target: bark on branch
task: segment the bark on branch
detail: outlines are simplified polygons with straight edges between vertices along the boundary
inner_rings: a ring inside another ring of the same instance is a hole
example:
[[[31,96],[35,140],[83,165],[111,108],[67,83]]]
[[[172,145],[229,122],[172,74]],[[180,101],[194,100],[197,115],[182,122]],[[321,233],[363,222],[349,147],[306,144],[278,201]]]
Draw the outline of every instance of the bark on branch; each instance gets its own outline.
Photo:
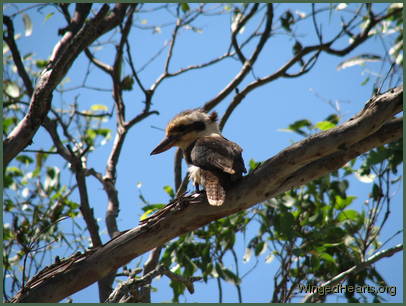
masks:
[[[52,97],[52,93],[55,88],[65,76],[71,66],[80,53],[99,37],[112,29],[120,23],[125,14],[128,4],[117,4],[114,9],[110,11],[108,5],[105,3],[94,17],[85,23],[85,18],[76,17],[77,21],[74,28],[75,32],[71,29],[67,31],[55,47],[49,63],[42,73],[38,81],[31,97],[30,105],[27,113],[24,117],[4,141],[3,146],[4,153],[3,158],[3,166],[5,166],[22,151],[25,147],[31,143],[33,137],[44,120],[50,108]],[[82,11],[78,10],[77,13],[86,15],[88,11]]]
[[[355,157],[375,147],[395,141],[402,137],[402,118],[393,119],[394,115],[402,111],[403,87],[398,87],[371,99],[360,113],[340,126],[318,134],[292,145],[264,163],[227,193],[226,203],[219,207],[213,207],[208,204],[204,193],[180,197],[149,218],[143,221],[141,225],[120,234],[102,246],[94,249],[85,254],[64,260],[58,265],[46,268],[27,283],[25,288],[16,295],[12,302],[56,302],[94,283],[138,256],[180,235],[191,231],[218,219],[238,212],[279,194],[293,187],[299,186],[337,169]]]

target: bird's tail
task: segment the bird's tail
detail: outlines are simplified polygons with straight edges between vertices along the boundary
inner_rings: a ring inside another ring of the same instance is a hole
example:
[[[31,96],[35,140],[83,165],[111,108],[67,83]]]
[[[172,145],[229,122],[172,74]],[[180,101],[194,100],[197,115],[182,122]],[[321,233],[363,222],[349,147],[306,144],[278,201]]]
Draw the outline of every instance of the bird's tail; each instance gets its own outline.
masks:
[[[220,183],[219,178],[213,174],[209,171],[201,171],[204,173],[202,173],[204,177],[204,185],[206,192],[207,198],[210,205],[215,206],[221,206],[224,202],[226,194],[224,189]]]

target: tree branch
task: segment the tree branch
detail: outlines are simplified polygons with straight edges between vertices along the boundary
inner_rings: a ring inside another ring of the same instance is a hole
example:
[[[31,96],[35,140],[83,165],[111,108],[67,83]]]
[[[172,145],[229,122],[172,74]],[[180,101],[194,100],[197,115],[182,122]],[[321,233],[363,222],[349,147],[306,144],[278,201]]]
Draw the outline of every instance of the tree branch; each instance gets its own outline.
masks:
[[[32,96],[34,89],[30,78],[24,66],[21,56],[14,38],[14,26],[12,21],[10,17],[4,15],[3,19],[3,23],[7,25],[7,35],[3,35],[3,37],[8,46],[10,50],[15,64],[17,68],[18,73],[22,79],[27,92],[28,96]]]
[[[201,279],[201,277],[192,277],[187,279],[180,275],[174,273],[169,270],[163,266],[158,266],[145,275],[139,279],[134,279],[134,278],[120,284],[113,292],[106,301],[108,303],[112,303],[145,302],[141,299],[140,301],[139,288],[151,284],[152,279],[160,275],[165,275],[172,280],[184,283],[190,293],[194,292],[193,282],[197,281]]]
[[[239,46],[236,38],[240,31],[243,27],[254,15],[258,8],[259,4],[260,3],[254,3],[253,7],[252,7],[250,12],[240,20],[239,21],[236,26],[235,29],[232,29],[231,41],[236,53],[237,53],[238,57],[243,64],[245,63],[246,59],[241,50]]]
[[[360,113],[343,124],[329,130],[317,134],[292,145],[267,161],[227,192],[226,202],[221,206],[213,207],[208,204],[204,193],[195,194],[179,197],[158,212],[146,219],[137,227],[124,232],[79,260],[75,259],[67,268],[65,261],[63,270],[55,269],[51,272],[43,271],[26,284],[26,288],[15,296],[13,302],[55,302],[93,283],[142,254],[180,235],[191,231],[218,219],[238,212],[279,194],[289,188],[299,186],[339,168],[341,164],[348,162],[358,155],[378,146],[392,142],[402,137],[402,119],[392,119],[394,115],[402,111],[403,88],[399,87],[371,99]]]
[[[363,270],[374,263],[381,259],[385,257],[390,257],[398,252],[403,250],[403,243],[389,249],[381,251],[369,257],[366,261],[362,262],[339,274],[330,280],[324,283],[320,286],[318,286],[318,289],[323,289],[327,287],[333,287],[347,278],[350,274],[357,273]],[[317,300],[318,291],[314,291],[316,292],[306,295],[302,302],[304,303],[311,302],[315,297]]]
[[[370,30],[380,22],[397,13],[397,9],[383,16],[371,20],[362,32],[355,36],[351,44],[342,49],[332,49],[331,47],[342,35],[345,32],[346,26],[344,25],[342,30],[333,38],[329,42],[311,46],[305,47],[274,73],[254,81],[249,84],[234,97],[222,118],[219,125],[221,130],[233,111],[252,90],[271,82],[281,77],[292,78],[302,75],[310,70],[316,62],[319,55],[322,51],[338,56],[343,56],[349,53],[366,40],[371,37],[369,34]],[[309,61],[302,67],[301,71],[290,75],[287,71],[294,65],[300,61],[303,61],[304,56],[316,52]],[[355,20],[355,16],[350,22],[351,23]],[[321,35],[319,32],[317,35]]]
[[[162,246],[160,246],[152,250],[149,257],[144,264],[144,271],[143,273],[144,277],[150,273],[152,271],[157,268],[159,264],[159,260],[162,248]],[[139,291],[139,296],[138,300],[141,302],[146,303],[151,303],[151,287],[152,277],[149,282],[142,287]]]
[[[216,106],[236,88],[243,80],[247,74],[251,71],[252,67],[256,61],[266,42],[269,39],[272,28],[273,14],[273,4],[267,4],[266,20],[266,24],[263,32],[257,45],[254,50],[250,59],[246,60],[244,64],[241,68],[239,72],[234,78],[222,91],[218,93],[216,97],[209,101],[204,104],[202,108],[207,111],[211,110]]]
[[[125,13],[128,4],[117,4],[109,15],[109,5],[104,4],[94,18],[88,21],[83,23],[83,25],[74,36],[70,36],[72,32],[67,32],[54,48],[49,65],[42,72],[32,95],[28,112],[5,140],[3,146],[4,151],[3,166],[5,166],[20,152],[31,142],[33,137],[49,111],[52,99],[52,93],[55,88],[67,73],[73,63],[81,52],[99,37],[119,24]]]

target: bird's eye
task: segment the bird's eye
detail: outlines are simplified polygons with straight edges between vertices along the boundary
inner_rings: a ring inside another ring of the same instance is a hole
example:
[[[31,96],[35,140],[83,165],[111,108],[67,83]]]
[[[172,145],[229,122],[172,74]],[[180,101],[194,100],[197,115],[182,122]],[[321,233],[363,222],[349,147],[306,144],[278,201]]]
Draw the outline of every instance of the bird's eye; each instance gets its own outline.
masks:
[[[198,122],[193,123],[193,130],[200,131],[204,130],[205,128],[205,123],[201,121],[196,121]]]
[[[186,130],[186,126],[184,125],[180,125],[175,129],[179,132],[184,132]]]

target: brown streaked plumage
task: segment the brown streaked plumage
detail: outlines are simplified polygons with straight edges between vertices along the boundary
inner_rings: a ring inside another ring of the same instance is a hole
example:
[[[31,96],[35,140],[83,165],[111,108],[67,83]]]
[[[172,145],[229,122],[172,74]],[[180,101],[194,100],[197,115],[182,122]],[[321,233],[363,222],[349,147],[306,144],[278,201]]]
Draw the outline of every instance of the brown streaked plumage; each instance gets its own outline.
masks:
[[[203,185],[205,189],[209,204],[215,206],[219,206],[223,204],[226,196],[226,190],[230,188],[246,171],[242,157],[242,150],[239,145],[224,138],[220,133],[217,122],[217,115],[214,111],[210,115],[200,109],[195,109],[182,112],[174,117],[169,123],[166,129],[166,137],[151,153],[151,155],[160,153],[167,150],[173,146],[177,146],[181,148],[185,159],[189,166],[189,174],[197,189],[199,185]]]

